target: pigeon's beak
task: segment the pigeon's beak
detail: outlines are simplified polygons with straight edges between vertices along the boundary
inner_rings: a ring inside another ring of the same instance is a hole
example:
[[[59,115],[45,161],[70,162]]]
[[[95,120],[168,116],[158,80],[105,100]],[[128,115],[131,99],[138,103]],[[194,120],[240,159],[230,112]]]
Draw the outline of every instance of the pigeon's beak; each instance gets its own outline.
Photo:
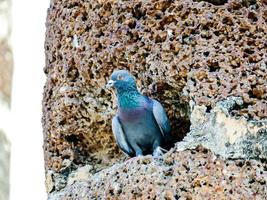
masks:
[[[109,80],[106,86],[106,88],[110,88],[114,86],[115,82],[116,81],[110,80]]]

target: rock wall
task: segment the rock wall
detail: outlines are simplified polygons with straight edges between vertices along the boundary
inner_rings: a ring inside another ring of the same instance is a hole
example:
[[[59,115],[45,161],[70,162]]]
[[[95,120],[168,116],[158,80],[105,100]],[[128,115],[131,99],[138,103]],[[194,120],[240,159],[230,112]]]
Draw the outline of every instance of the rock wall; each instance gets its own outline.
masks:
[[[90,165],[90,173],[94,173],[121,160],[125,159],[115,145],[111,130],[111,118],[114,114],[116,108],[114,94],[104,87],[110,75],[114,69],[127,69],[136,76],[140,90],[146,94],[161,101],[167,109],[175,138],[179,142],[190,130],[190,125],[192,120],[189,101],[193,101],[198,106],[205,106],[208,113],[221,101],[233,96],[241,98],[243,103],[232,108],[228,116],[242,117],[246,120],[264,120],[267,116],[266,95],[267,85],[266,81],[267,67],[266,53],[267,13],[266,1],[252,1],[238,0],[201,2],[190,0],[179,1],[163,0],[158,1],[150,0],[135,0],[131,1],[113,0],[104,1],[62,0],[53,0],[48,10],[46,40],[45,46],[46,54],[46,64],[44,71],[48,78],[44,89],[43,108],[44,150],[46,164],[47,186],[49,192],[60,190],[66,186],[69,174],[74,170],[86,164]]]
[[[202,106],[192,105],[192,111],[190,117],[191,126],[190,131],[183,140],[183,141],[176,144],[179,151],[196,148],[199,144],[211,150],[217,155],[219,155],[225,159],[260,159],[266,162],[267,160],[267,119],[263,120],[249,120],[244,117],[237,117],[229,115],[234,108],[244,105],[242,104],[244,103],[240,97],[231,97],[219,102],[218,102],[212,110],[208,111],[206,106]]]
[[[77,199],[81,200],[92,199],[154,199],[158,200],[165,199],[171,200],[178,199],[265,199],[267,194],[267,165],[256,161],[246,161],[242,160],[230,161],[224,161],[219,159],[206,149],[198,148],[195,150],[187,150],[182,152],[178,152],[174,149],[158,160],[148,156],[141,158],[136,158],[122,164],[117,164],[110,168],[102,171],[95,175],[85,181],[79,181],[67,187],[61,192],[49,195],[49,200],[66,200]]]

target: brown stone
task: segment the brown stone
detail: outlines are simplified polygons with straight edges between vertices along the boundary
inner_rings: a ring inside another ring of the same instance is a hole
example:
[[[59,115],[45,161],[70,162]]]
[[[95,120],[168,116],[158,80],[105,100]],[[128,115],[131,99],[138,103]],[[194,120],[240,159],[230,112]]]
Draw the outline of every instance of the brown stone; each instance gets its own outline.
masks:
[[[237,161],[224,161],[218,158],[208,150],[200,147],[195,150],[188,150],[181,152],[177,152],[174,148],[160,159],[154,159],[150,156],[138,158],[133,158],[121,164],[117,164],[94,175],[86,181],[79,182],[68,186],[60,192],[56,193],[52,193],[49,197],[50,200],[73,199],[144,199],[231,199],[265,199],[267,190],[266,186],[267,178],[266,163],[262,163],[253,160],[249,161],[235,160]],[[172,165],[166,164],[165,160],[171,157],[172,161]],[[152,162],[142,162],[143,159],[150,159]]]
[[[217,6],[207,2],[199,2],[191,0],[177,1],[158,1],[150,0],[146,1],[136,0],[131,1],[111,0],[106,1],[60,0],[53,0],[48,10],[46,40],[45,46],[46,54],[46,65],[44,69],[47,76],[47,81],[44,89],[43,108],[44,151],[45,155],[46,171],[61,174],[68,176],[67,172],[89,163],[93,165],[95,172],[100,170],[123,158],[114,141],[111,131],[111,119],[115,112],[116,108],[114,93],[105,89],[105,85],[112,71],[116,69],[128,69],[138,80],[138,86],[143,93],[161,101],[168,113],[176,140],[181,140],[189,130],[189,98],[197,104],[213,108],[217,102],[231,96],[240,96],[245,103],[242,107],[238,107],[234,113],[251,119],[258,120],[266,118],[267,88],[266,77],[267,72],[266,63],[266,35],[267,31],[266,20],[266,8],[261,1],[231,1]],[[68,166],[63,165],[68,162]]]

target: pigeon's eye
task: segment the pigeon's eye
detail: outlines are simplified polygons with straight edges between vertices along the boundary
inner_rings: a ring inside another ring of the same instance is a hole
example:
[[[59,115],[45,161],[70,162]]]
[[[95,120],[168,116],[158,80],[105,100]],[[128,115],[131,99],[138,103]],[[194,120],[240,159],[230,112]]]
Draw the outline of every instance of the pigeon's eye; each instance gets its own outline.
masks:
[[[125,78],[121,75],[118,75],[117,78],[117,80],[123,80]]]

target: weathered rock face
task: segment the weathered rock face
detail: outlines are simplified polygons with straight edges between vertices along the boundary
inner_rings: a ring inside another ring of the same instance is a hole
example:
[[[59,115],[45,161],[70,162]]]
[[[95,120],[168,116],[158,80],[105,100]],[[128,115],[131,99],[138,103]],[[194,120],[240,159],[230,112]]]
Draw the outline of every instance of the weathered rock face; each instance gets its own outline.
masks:
[[[203,105],[209,110],[215,107],[216,103],[231,96],[237,96],[242,99],[243,104],[232,109],[231,113],[246,119],[261,120],[267,117],[266,51],[267,15],[266,1],[216,1],[215,5],[209,3],[190,0],[178,1],[167,1],[139,0],[127,1],[113,0],[107,1],[53,0],[48,11],[46,41],[46,66],[44,70],[47,76],[47,81],[44,91],[43,108],[44,148],[48,185],[48,191],[61,190],[67,183],[67,178],[72,170],[88,163],[92,166],[91,173],[98,171],[120,159],[124,159],[118,150],[114,142],[111,131],[111,118],[116,108],[114,95],[104,87],[113,69],[128,69],[138,78],[138,86],[143,93],[160,100],[166,108],[172,124],[173,134],[177,140],[181,140],[189,130],[190,124],[190,117],[189,100],[194,101],[197,106]]]
[[[86,181],[81,181],[67,187],[61,192],[50,195],[49,200],[94,199],[188,199],[265,199],[267,192],[267,165],[253,160],[249,161],[238,160],[234,161],[224,161],[217,158],[211,152],[200,147],[195,150],[188,150],[179,152],[174,149],[169,152],[160,159],[154,159],[150,156],[139,158],[134,158],[122,164],[117,164],[107,170],[103,170]]]
[[[220,102],[218,102],[212,110],[208,111],[207,107],[192,105],[192,111],[190,117],[191,126],[189,132],[182,142],[177,143],[178,150],[193,149],[198,145],[202,145],[207,148],[212,150],[216,154],[226,159],[261,159],[267,161],[267,119],[255,121],[256,120],[248,120],[243,117],[235,117],[230,114],[234,109],[241,107],[244,103],[240,97],[238,98],[232,97]]]

